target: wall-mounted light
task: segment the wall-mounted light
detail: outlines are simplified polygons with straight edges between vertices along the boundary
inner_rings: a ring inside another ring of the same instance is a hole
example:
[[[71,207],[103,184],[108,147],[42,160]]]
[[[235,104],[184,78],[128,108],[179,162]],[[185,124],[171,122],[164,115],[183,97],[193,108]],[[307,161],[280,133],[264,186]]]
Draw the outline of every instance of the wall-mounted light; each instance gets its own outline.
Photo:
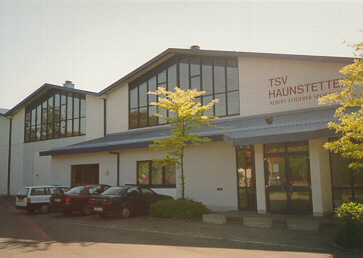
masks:
[[[108,171],[107,169],[105,172],[106,175],[109,175],[110,173],[109,169]]]
[[[265,117],[265,120],[267,124],[272,124],[273,120],[273,117]]]

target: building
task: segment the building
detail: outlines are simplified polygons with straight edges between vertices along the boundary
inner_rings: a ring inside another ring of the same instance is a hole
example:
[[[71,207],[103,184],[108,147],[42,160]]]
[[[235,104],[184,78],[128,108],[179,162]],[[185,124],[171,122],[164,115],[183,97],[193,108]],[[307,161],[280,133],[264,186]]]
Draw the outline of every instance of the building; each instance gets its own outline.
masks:
[[[202,201],[213,210],[251,209],[261,213],[313,214],[318,217],[331,213],[334,207],[345,201],[363,199],[362,173],[353,173],[339,155],[331,154],[323,148],[323,143],[336,137],[335,133],[327,128],[327,122],[333,120],[335,107],[318,106],[317,99],[323,95],[340,90],[340,68],[354,61],[350,58],[272,54],[202,50],[194,46],[190,49],[168,49],[151,60],[98,93],[74,89],[74,85],[67,81],[63,87],[45,84],[20,103],[0,116],[0,148],[1,154],[0,181],[0,194],[15,194],[22,185],[59,184],[73,186],[92,183],[121,184],[147,184],[160,193],[179,197],[178,170],[174,167],[169,168],[153,166],[151,158],[161,158],[165,153],[151,150],[148,146],[153,140],[171,132],[165,121],[154,116],[156,107],[150,105],[157,97],[145,94],[159,87],[205,90],[206,94],[199,100],[206,104],[216,97],[220,102],[210,111],[221,118],[215,124],[234,127],[230,129],[207,128],[197,133],[209,137],[214,141],[203,145],[187,147],[185,156],[186,196]]]

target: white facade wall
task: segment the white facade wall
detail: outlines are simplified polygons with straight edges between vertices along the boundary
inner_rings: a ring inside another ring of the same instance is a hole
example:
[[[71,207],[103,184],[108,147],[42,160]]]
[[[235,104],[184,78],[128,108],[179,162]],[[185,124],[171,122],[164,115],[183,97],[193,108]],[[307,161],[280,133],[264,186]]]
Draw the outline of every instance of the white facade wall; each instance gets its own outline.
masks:
[[[69,155],[53,156],[51,163],[52,166],[51,181],[50,183],[55,184],[60,184],[70,186],[71,184],[71,165],[94,164],[99,164],[99,179],[100,183],[112,185],[116,185],[117,179],[117,162],[116,155],[111,154],[107,152],[103,152],[101,153],[82,154],[74,155]]]
[[[335,63],[311,61],[284,59],[252,58],[240,57],[238,62],[239,68],[240,116],[247,116],[274,113],[276,112],[287,111],[318,107],[318,98],[323,94],[339,91],[340,87],[337,80],[343,78],[339,71],[347,63]],[[278,92],[287,93],[289,88],[295,86],[299,87],[296,94],[292,93],[287,96],[280,96]],[[298,93],[299,88],[302,93]]]
[[[21,108],[13,117],[12,132],[11,163],[10,194],[15,195],[21,187],[27,185],[37,185],[53,183],[58,184],[57,182],[52,181],[51,164],[51,157],[47,156],[43,157],[38,156],[40,151],[46,151],[55,148],[74,144],[89,140],[103,136],[103,100],[95,96],[87,95],[86,98],[86,135],[35,142],[24,143],[24,128],[25,108]],[[0,150],[2,154],[0,158],[1,162],[1,174],[0,193],[5,194],[7,190],[7,164],[8,147],[2,144],[4,140],[1,140]],[[8,129],[1,129],[1,136],[9,133]],[[2,123],[5,118],[1,118]],[[4,128],[2,124],[0,128]],[[5,182],[2,181],[4,177]]]
[[[0,194],[6,194],[7,192],[8,166],[8,161],[9,139],[9,133],[10,119],[2,116],[0,116]]]
[[[331,178],[330,161],[329,152],[322,146],[329,140],[326,138],[324,139],[309,140],[309,152],[310,162],[311,178],[312,194],[313,212],[314,216],[323,216],[329,214],[333,212],[332,193]]]
[[[103,99],[96,96],[90,95],[86,95],[86,139],[89,140],[102,137],[104,136],[104,108]]]
[[[107,96],[107,134],[116,133],[128,130],[129,107],[128,102],[128,84],[124,83]]]

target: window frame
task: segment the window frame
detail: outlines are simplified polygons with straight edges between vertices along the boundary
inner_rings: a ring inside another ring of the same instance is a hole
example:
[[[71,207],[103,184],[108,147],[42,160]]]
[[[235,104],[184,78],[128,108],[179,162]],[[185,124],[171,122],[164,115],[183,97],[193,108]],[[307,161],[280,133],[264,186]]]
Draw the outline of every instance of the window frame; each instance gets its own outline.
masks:
[[[81,120],[86,118],[85,111],[82,117],[82,109],[86,109],[86,96],[85,94],[64,90],[52,89],[25,107],[24,122],[24,143],[43,141],[62,138],[85,135],[85,128],[82,128],[81,124]],[[74,109],[75,98],[78,98],[78,113],[75,119],[75,107]],[[61,126],[63,121],[65,125],[65,132],[63,136],[61,133]],[[74,123],[78,123],[78,132],[74,131]],[[72,110],[68,111],[69,106],[68,101],[72,101]],[[65,117],[62,119],[62,108],[65,109]],[[62,96],[65,96],[65,103],[61,103]],[[45,103],[47,107],[43,107]],[[71,128],[68,128],[68,123]]]
[[[151,188],[176,188],[176,181],[175,184],[166,184],[165,176],[166,174],[166,168],[165,166],[161,167],[162,171],[162,184],[152,184],[152,160],[141,160],[136,162],[136,185],[141,186],[147,186]],[[148,183],[149,184],[140,184],[139,181],[139,164],[141,163],[148,163],[149,174]],[[176,176],[176,168],[175,170],[175,178]]]
[[[191,89],[193,79],[198,77],[199,85],[198,87],[202,92],[203,88],[203,65],[207,64],[205,60],[211,61],[211,82],[212,92],[202,96],[199,101],[203,104],[206,99],[215,99],[222,95],[224,100],[223,114],[216,116],[221,117],[239,116],[240,114],[239,76],[238,58],[234,57],[214,56],[188,55],[176,55],[160,65],[156,67],[129,83],[128,94],[128,129],[135,129],[168,124],[166,122],[162,122],[160,118],[156,117],[156,122],[150,123],[150,107],[152,107],[149,103],[149,95],[147,95],[147,101],[146,106],[140,106],[140,87],[146,83],[147,92],[150,90],[149,81],[155,78],[156,82],[156,87],[163,86],[168,90],[170,90],[169,79],[169,69],[175,65],[176,82],[179,87],[181,82],[180,69],[180,63],[187,61],[188,73],[186,82],[188,82],[187,89]],[[220,92],[216,93],[216,88],[215,71],[217,62],[223,63],[223,66],[217,66],[219,67],[223,67],[224,78],[221,79],[224,81],[224,90]],[[231,90],[228,83],[230,78],[230,68],[236,69],[235,73],[236,77],[237,89],[233,88]],[[191,60],[197,60],[199,67],[199,74],[192,74],[191,67],[196,64],[191,62]],[[234,100],[238,99],[237,106],[234,110],[233,108],[234,114],[229,109],[234,106],[228,102],[228,99],[233,97]],[[141,109],[146,109],[146,120],[142,125],[140,120]],[[137,105],[132,104],[131,92],[136,89],[137,98],[135,100]],[[165,82],[159,83],[158,80],[158,75],[165,72]],[[214,115],[216,112],[216,104],[218,109],[221,104],[216,103],[211,110]],[[137,115],[137,119],[132,119],[132,113]],[[167,117],[170,114],[166,113]]]

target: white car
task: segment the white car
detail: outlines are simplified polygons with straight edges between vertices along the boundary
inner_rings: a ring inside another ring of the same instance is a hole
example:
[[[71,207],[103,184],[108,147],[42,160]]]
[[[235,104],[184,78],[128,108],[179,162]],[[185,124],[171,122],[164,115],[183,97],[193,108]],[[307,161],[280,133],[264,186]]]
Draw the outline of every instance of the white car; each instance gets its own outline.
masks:
[[[51,185],[49,186],[27,186],[21,188],[16,196],[16,208],[21,209],[25,209],[29,213],[34,213],[37,209],[41,213],[48,213],[51,207],[50,201],[51,194],[57,194],[65,192],[69,190],[70,188],[66,186],[59,186]]]

